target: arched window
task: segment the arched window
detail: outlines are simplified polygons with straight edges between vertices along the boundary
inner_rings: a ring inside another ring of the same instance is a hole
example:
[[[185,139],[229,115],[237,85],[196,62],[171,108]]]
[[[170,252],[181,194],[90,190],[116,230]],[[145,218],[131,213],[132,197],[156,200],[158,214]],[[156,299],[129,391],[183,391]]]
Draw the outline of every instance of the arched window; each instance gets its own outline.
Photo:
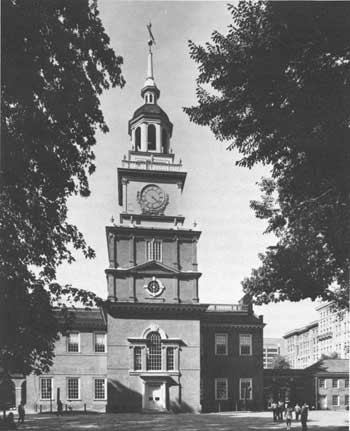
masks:
[[[168,138],[167,131],[164,129],[162,129],[162,152],[166,154],[168,153]]]
[[[136,151],[140,150],[141,146],[141,131],[140,127],[137,127],[135,133],[135,149]]]
[[[151,124],[148,127],[148,150],[156,150],[156,130],[155,125]]]
[[[147,350],[147,370],[161,370],[162,366],[161,361],[161,338],[159,333],[152,331],[154,332],[150,332],[147,336],[148,343]]]
[[[153,103],[153,95],[150,94],[149,97],[149,102],[152,103]]]

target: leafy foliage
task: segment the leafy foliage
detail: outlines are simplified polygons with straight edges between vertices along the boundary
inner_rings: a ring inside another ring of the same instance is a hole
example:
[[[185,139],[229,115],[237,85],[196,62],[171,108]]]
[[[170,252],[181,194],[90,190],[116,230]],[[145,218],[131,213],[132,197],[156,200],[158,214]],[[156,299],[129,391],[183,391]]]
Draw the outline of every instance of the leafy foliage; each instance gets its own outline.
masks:
[[[348,307],[350,252],[350,135],[349,129],[350,103],[349,71],[350,67],[350,41],[349,37],[350,5],[345,2],[240,2],[237,7],[229,6],[233,21],[226,36],[214,31],[211,42],[202,47],[190,42],[190,55],[199,65],[197,93],[198,105],[184,109],[191,120],[201,125],[208,125],[219,140],[230,140],[229,149],[236,149],[243,155],[238,165],[250,168],[259,162],[271,166],[271,177],[261,180],[262,201],[250,203],[258,218],[267,220],[267,231],[276,234],[278,243],[260,255],[261,267],[253,270],[251,276],[243,281],[244,291],[252,295],[258,304],[284,300],[297,301],[304,298],[334,300],[339,307]]]
[[[290,365],[286,358],[284,356],[280,355],[276,355],[273,359],[272,366],[273,369],[290,369]]]
[[[96,4],[87,0],[3,0],[2,5],[2,32],[1,135],[2,149],[1,153],[0,272],[1,291],[0,315],[3,320],[0,331],[1,365],[24,372],[46,370],[53,354],[53,343],[57,334],[57,325],[52,314],[53,298],[68,289],[73,300],[95,300],[95,295],[65,287],[59,289],[56,284],[45,289],[55,278],[57,266],[64,261],[73,262],[73,249],[81,250],[87,258],[93,258],[94,252],[86,243],[79,229],[67,221],[67,198],[75,194],[89,196],[88,176],[95,171],[93,147],[96,142],[95,135],[97,128],[106,133],[108,129],[100,108],[99,95],[111,86],[123,86],[124,80],[121,71],[122,58],[115,55],[100,19]]]

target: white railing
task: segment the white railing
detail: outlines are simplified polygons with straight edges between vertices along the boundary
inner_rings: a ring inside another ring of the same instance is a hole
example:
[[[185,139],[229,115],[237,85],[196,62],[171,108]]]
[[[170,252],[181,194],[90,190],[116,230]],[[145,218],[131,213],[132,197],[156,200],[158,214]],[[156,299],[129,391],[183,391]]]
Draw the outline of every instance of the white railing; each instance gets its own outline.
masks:
[[[140,161],[122,160],[122,164],[123,168],[136,169],[149,170],[160,171],[164,171],[177,172],[182,171],[182,163],[177,164],[152,161]]]
[[[207,310],[209,312],[227,312],[244,311],[248,311],[248,306],[243,304],[210,304]]]

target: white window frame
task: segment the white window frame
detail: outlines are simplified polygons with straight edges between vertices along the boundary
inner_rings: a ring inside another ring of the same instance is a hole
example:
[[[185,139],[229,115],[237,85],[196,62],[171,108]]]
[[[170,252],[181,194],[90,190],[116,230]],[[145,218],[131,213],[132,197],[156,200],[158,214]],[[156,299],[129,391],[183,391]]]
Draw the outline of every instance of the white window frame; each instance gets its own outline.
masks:
[[[337,378],[333,378],[332,381],[332,388],[339,388],[339,379]],[[334,387],[334,381],[336,381],[336,385]]]
[[[80,332],[76,331],[69,331],[66,338],[66,351],[69,353],[75,354],[80,353],[81,349],[81,341]],[[78,334],[78,351],[75,351],[69,350],[69,345],[70,345],[69,341],[71,333],[72,334]]]
[[[239,355],[242,356],[252,356],[252,334],[239,334]],[[244,337],[249,337],[250,341],[250,350],[249,354],[247,353],[242,353],[241,348],[242,346],[246,346],[246,344],[243,344],[241,341],[241,339]]]
[[[226,333],[216,333],[215,336],[215,355],[218,356],[227,356],[228,354],[228,334]],[[220,346],[224,345],[222,344],[217,343],[217,339],[220,337],[225,337],[225,353],[218,353],[217,348],[220,344]]]
[[[332,395],[332,406],[335,407],[339,407],[340,405],[340,396],[335,394],[336,395]],[[335,397],[337,397],[337,404],[334,404],[333,399]]]
[[[42,376],[39,378],[39,382],[40,400],[43,401],[50,401],[54,400],[54,388],[53,383],[54,385],[54,381],[53,377],[47,376]],[[42,380],[50,380],[51,382],[51,398],[43,398],[42,395]]]
[[[219,401],[223,401],[228,400],[228,378],[215,378],[215,400]],[[218,398],[217,395],[218,383],[223,383],[221,382],[225,382],[226,388],[226,392],[224,397],[222,398]]]
[[[323,389],[327,389],[327,380],[324,378],[319,378],[319,388]],[[323,386],[321,386],[321,381],[323,381]]]
[[[66,396],[68,401],[77,401],[81,400],[81,381],[80,377],[72,376],[70,376],[66,378]],[[78,396],[77,398],[73,398],[69,397],[69,380],[73,380],[72,379],[78,380]]]
[[[98,332],[94,332],[93,337],[94,349],[94,353],[101,354],[103,354],[107,352],[107,336],[106,332],[100,331],[101,332],[96,331]],[[96,348],[96,339],[97,335],[103,335],[104,337],[104,351],[97,351]]]
[[[249,400],[253,400],[253,382],[252,378],[240,378],[239,381],[239,396],[240,400],[245,400],[243,399]],[[241,398],[242,388],[242,383],[244,382],[249,382],[249,385],[251,389],[249,395],[249,397],[243,398]]]
[[[152,261],[154,260],[158,262],[162,262],[163,258],[162,252],[163,250],[163,242],[162,240],[153,238],[154,239],[146,239],[145,242],[145,259],[147,262]],[[154,258],[156,254],[155,251],[155,244],[159,242],[160,248],[159,247],[160,254],[159,259]],[[151,251],[149,253],[148,249],[149,250]]]
[[[107,399],[107,378],[103,377],[94,377],[93,380],[93,400],[96,401],[106,401]],[[104,398],[96,398],[96,381],[98,380],[103,380],[104,382]]]

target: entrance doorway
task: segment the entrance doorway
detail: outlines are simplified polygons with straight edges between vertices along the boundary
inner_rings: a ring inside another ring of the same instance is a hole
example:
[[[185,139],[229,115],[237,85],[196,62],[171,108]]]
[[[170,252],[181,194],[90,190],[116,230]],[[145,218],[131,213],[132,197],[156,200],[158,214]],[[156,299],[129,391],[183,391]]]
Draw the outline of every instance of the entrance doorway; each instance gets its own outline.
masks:
[[[327,409],[327,397],[326,395],[323,395],[319,396],[319,407],[322,411],[323,410]]]
[[[146,398],[146,407],[147,409],[156,410],[162,410],[165,408],[165,404],[163,398],[162,389],[162,385],[160,384],[152,383],[148,383],[147,385]]]

